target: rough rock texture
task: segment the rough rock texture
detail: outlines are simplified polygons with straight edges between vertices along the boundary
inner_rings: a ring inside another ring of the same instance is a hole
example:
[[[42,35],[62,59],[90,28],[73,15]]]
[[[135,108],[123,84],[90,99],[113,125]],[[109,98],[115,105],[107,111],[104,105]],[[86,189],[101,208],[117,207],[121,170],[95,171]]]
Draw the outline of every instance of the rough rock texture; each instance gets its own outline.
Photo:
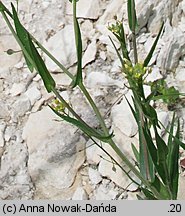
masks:
[[[124,174],[111,160],[108,156],[78,130],[69,124],[60,121],[46,105],[54,98],[52,94],[47,94],[39,75],[30,73],[20,52],[9,56],[5,51],[11,49],[18,51],[19,47],[11,35],[4,21],[0,18],[0,199],[93,199],[99,200],[122,199],[134,200],[138,192],[134,192],[137,188]],[[120,48],[117,39],[108,31],[107,26],[115,22],[115,18],[123,20],[126,37],[131,40],[127,20],[127,0],[79,0],[77,8],[77,13],[81,28],[83,43],[83,74],[84,82],[106,121],[107,126],[116,133],[114,139],[122,151],[134,162],[131,143],[138,145],[137,125],[130,111],[124,96],[132,103],[130,92],[126,89],[127,84],[120,69],[120,63],[109,37],[111,36],[117,48]],[[185,0],[155,0],[136,0],[136,6],[138,21],[137,39],[140,61],[144,60],[152,45],[160,28],[162,21],[164,21],[164,29],[158,45],[150,62],[153,69],[152,73],[145,80],[152,81],[165,77],[168,85],[177,87],[180,92],[185,92],[185,42],[184,38],[185,28]],[[67,67],[72,74],[76,74],[76,54],[71,5],[68,0],[36,1],[27,0],[19,2],[19,13],[20,19],[28,30],[63,64]],[[95,128],[100,128],[95,115],[80,91],[75,89],[68,88],[72,81],[43,53],[44,59],[56,82],[61,94],[84,120]],[[157,107],[158,116],[164,125],[168,126],[172,113],[163,104]],[[183,140],[185,140],[185,121],[184,98],[178,108],[178,114],[181,118]],[[179,198],[185,200],[184,170],[181,170]],[[96,141],[101,145],[121,163],[122,163],[113,150],[106,144]],[[131,58],[134,56],[130,42],[128,48]],[[149,88],[145,86],[145,94],[150,94]],[[3,2],[10,8],[10,0]],[[161,136],[165,136],[165,130],[160,130]]]
[[[43,199],[46,196],[52,198],[62,198],[62,190],[70,187],[73,183],[75,179],[77,171],[83,163],[85,158],[82,150],[81,154],[76,152],[84,147],[84,140],[77,135],[73,136],[76,129],[65,123],[61,122],[56,122],[56,117],[49,108],[45,108],[40,111],[36,113],[30,115],[28,120],[24,128],[23,133],[23,138],[26,142],[28,147],[29,161],[28,159],[28,167],[30,175],[35,184],[37,194],[37,190],[43,195]]]

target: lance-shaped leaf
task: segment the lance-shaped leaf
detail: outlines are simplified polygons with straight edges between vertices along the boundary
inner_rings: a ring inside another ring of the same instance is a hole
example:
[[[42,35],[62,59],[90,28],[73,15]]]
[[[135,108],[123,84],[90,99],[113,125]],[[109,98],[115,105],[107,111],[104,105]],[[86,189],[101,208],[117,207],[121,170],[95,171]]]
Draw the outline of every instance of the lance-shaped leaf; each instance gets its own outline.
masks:
[[[157,166],[158,172],[161,178],[165,184],[169,184],[169,173],[167,163],[167,157],[169,150],[168,152],[168,148],[163,139],[159,135],[157,131],[157,129],[154,125],[155,136],[157,148]]]
[[[10,12],[4,5],[0,0],[0,12],[4,11],[5,12],[12,18],[13,18],[12,14]]]
[[[31,39],[29,35],[28,34],[28,39],[30,46],[34,62],[35,62],[36,68],[36,69],[40,75],[48,92],[50,92],[55,88],[56,84],[54,80],[50,74],[43,60],[38,52]]]
[[[175,124],[175,115],[174,113],[173,118],[171,124],[169,137],[168,138],[168,147],[169,151],[167,160],[169,173],[171,186],[173,197],[173,199],[176,199],[177,197],[178,187],[179,169],[179,163],[178,165],[179,157],[179,143],[174,140],[176,139],[173,139],[174,128]],[[175,136],[178,140],[180,137],[180,127],[179,118],[178,120],[178,124],[176,134]]]
[[[63,115],[65,114],[60,113],[53,108],[54,107],[49,106],[55,113],[56,114],[61,118],[67,122],[72,124],[77,127],[81,130],[86,134],[91,137],[94,137],[104,142],[108,142],[113,136],[113,133],[108,136],[105,136],[99,133],[95,130],[87,125],[86,125],[78,120],[77,120],[73,118],[68,115]]]
[[[156,200],[155,196],[152,194],[152,192],[147,189],[142,187],[141,189],[145,196],[147,200]]]
[[[137,24],[137,19],[136,15],[135,2],[134,0],[128,0],[127,6],[128,16],[129,27],[132,32],[136,32],[135,31]]]
[[[78,21],[76,15],[76,2],[78,1],[74,0],[73,1],[73,20],[74,24],[75,40],[76,44],[77,58],[77,72],[76,77],[74,82],[72,82],[72,86],[75,87],[81,83],[82,83],[83,78],[82,77],[82,44],[81,33]]]
[[[160,180],[157,176],[156,174],[155,179],[154,181],[151,185],[155,187],[160,194],[165,198],[163,199],[170,199],[169,190],[168,192],[167,188]]]
[[[31,54],[31,50],[28,40],[28,34],[27,32],[20,22],[18,17],[17,14],[17,13],[13,4],[11,3],[12,8],[13,16],[14,23],[17,35],[19,39],[23,45],[25,49],[26,49],[30,56],[30,57],[34,58],[33,57]],[[23,53],[24,57],[27,65],[31,72],[33,72],[34,67],[32,63],[30,61],[26,56],[24,52]]]
[[[147,67],[152,57],[156,47],[159,39],[161,35],[163,29],[164,23],[162,23],[160,30],[152,46],[150,51],[149,52],[145,60],[144,61],[144,67]]]
[[[125,37],[125,33],[123,24],[121,24],[120,29],[120,40],[122,52],[123,58],[124,58],[130,61],[129,54],[126,43]]]
[[[131,143],[132,150],[134,154],[136,161],[138,164],[139,167],[139,159],[140,155],[139,157],[139,151],[138,151],[133,143]]]
[[[54,87],[55,89],[55,82],[51,75],[50,74],[45,64],[37,50],[34,45],[29,34],[24,28],[20,22],[16,12],[15,7],[11,3],[13,14],[14,22],[17,34],[17,35],[19,38],[19,39],[32,60],[32,62],[29,61],[23,50],[23,53],[24,55],[29,68],[32,71],[34,67],[40,75],[48,92],[51,92]]]
[[[111,37],[109,35],[109,38],[114,48],[121,63],[124,68],[124,63],[122,62],[124,62],[117,48],[116,47],[116,46]]]

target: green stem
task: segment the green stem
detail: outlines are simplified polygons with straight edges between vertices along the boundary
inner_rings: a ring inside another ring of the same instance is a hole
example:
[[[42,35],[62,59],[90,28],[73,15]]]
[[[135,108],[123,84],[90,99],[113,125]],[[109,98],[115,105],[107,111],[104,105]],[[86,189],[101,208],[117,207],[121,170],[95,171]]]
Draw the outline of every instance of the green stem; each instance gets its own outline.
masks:
[[[116,153],[121,159],[132,171],[135,175],[135,176],[139,178],[144,185],[149,188],[156,197],[157,199],[162,200],[165,198],[157,191],[155,187],[151,186],[150,182],[144,178],[143,177],[140,173],[135,167],[127,158],[117,146],[112,139],[109,143],[110,145]]]
[[[132,4],[133,6],[133,7],[131,11],[132,15],[132,24],[133,28],[132,33],[133,49],[134,51],[134,62],[135,64],[138,63],[138,58],[137,49],[136,38],[135,23],[136,23],[135,16],[135,5],[134,0]]]
[[[130,173],[126,171],[120,164],[120,163],[117,162],[104,148],[100,145],[91,137],[89,137],[98,147],[110,157],[112,161],[114,161],[117,166],[120,167],[120,168],[127,176],[131,181],[140,187],[140,184],[133,179],[129,174]]]
[[[82,82],[79,86],[79,87],[83,93],[93,109],[102,128],[102,129],[107,137],[108,134],[109,136],[109,132],[106,126],[103,118],[100,112],[92,98],[87,90],[83,84]]]
[[[39,47],[55,64],[60,68],[61,68],[63,72],[67,75],[73,80],[75,80],[75,77],[69,72],[67,68],[63,67],[65,66],[59,62],[47,49],[43,46],[29,33],[31,38],[32,38],[32,39]]]
[[[136,40],[135,29],[132,33],[133,49],[134,51],[134,63],[137,64],[138,63],[138,59],[137,48]]]
[[[73,116],[85,125],[85,126],[89,127],[91,126],[87,125],[87,123],[83,121],[83,120],[72,108],[65,100],[54,87],[52,90],[52,91],[55,95],[64,105],[64,107],[66,107]]]

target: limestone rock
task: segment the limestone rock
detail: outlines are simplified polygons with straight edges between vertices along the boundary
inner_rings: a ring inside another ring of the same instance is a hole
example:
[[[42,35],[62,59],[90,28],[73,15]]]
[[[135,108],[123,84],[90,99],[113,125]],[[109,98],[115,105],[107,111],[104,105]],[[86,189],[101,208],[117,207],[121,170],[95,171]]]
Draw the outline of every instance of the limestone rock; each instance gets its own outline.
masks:
[[[174,80],[173,81],[174,84],[172,85],[176,86],[180,93],[181,92],[185,92],[185,84],[184,71],[184,67],[178,67],[176,71]]]
[[[73,195],[72,200],[87,200],[88,198],[86,191],[81,187],[78,187]]]
[[[84,139],[80,138],[78,134],[74,134],[77,129],[70,125],[63,122],[54,121],[58,119],[54,114],[49,108],[45,108],[40,111],[36,113],[30,114],[29,118],[23,131],[23,139],[25,140],[28,147],[29,156],[28,167],[30,175],[33,181],[36,186],[36,192],[40,197],[44,198],[48,197],[53,198],[55,197],[62,198],[62,193],[72,185],[75,179],[75,177],[79,168],[84,162],[84,155],[83,151],[78,153],[79,150],[84,148]]]
[[[93,19],[97,19],[99,17],[100,13],[100,7],[99,0],[87,0],[89,1],[84,0],[80,0],[77,5],[77,17]],[[73,14],[72,9],[72,5],[69,1],[67,4],[66,13],[71,15]]]
[[[4,100],[0,99],[0,111],[1,109],[0,114],[0,119],[8,119],[9,117],[9,108],[7,104],[6,104]]]
[[[25,115],[25,113],[31,109],[31,105],[29,99],[26,97],[24,96],[14,102],[13,106],[12,104],[13,110],[13,115],[16,117],[20,117],[24,115]]]
[[[23,83],[14,83],[12,86],[11,90],[10,88],[10,93],[12,96],[16,96],[19,95],[25,91],[25,84]]]
[[[122,169],[116,165],[113,165],[113,163],[111,163],[111,160],[105,153],[99,164],[98,170],[103,177],[106,177],[112,181],[117,185],[122,188],[126,188],[130,183],[131,182],[128,178],[124,173]],[[122,165],[125,170],[129,170],[120,159],[116,153],[110,148],[112,147],[105,146],[107,152],[121,165]],[[131,146],[131,140],[129,144],[128,141],[123,139],[122,142],[123,142],[121,147],[119,144],[119,147],[121,150],[122,151],[124,145],[128,146],[127,145],[127,144]],[[127,158],[129,154],[125,151],[123,151],[126,156],[127,154]],[[131,157],[129,157],[130,159],[131,161]],[[134,188],[137,189],[137,187]],[[117,141],[116,143],[118,143]],[[126,148],[125,146],[124,148]]]
[[[8,199],[12,200],[17,199],[31,199],[33,195],[33,187],[27,168],[27,164],[28,154],[26,146],[22,143],[18,142],[13,142],[15,143],[11,143],[7,146],[5,151],[1,159],[0,186],[1,184],[0,191],[0,199]]]
[[[120,21],[123,15],[123,12],[125,8],[126,4],[123,4],[127,2],[124,0],[112,0],[114,1],[110,1],[110,2],[105,9],[105,11],[103,15],[99,18],[98,23],[99,24],[105,25],[106,24],[111,20],[115,18],[113,17],[116,15]]]
[[[102,181],[102,178],[99,172],[96,170],[92,168],[89,168],[89,173],[88,171],[89,177],[89,178],[92,184],[96,185]]]
[[[0,147],[3,147],[4,145],[4,133],[6,126],[5,124],[0,124]]]
[[[86,159],[89,164],[97,165],[100,161],[101,159],[100,155],[102,152],[102,150],[90,140],[86,143]]]
[[[179,174],[179,188],[178,195],[177,199],[180,200],[184,200],[185,198],[185,175],[184,177],[182,173],[180,176]]]
[[[32,87],[25,92],[25,94],[29,99],[31,103],[31,105],[34,105],[35,102],[41,98],[41,93],[36,86],[34,86]]]
[[[94,192],[94,197],[93,195],[92,199],[99,200],[112,200],[116,199],[117,196],[119,192],[116,188],[115,190],[115,185],[111,182],[110,181],[105,179],[101,185],[99,185],[99,186]]]
[[[159,79],[163,78],[163,76],[162,76],[158,67],[155,66],[152,68],[152,72],[147,76],[146,81],[149,82],[153,82]]]
[[[7,35],[3,35],[2,33],[1,37],[0,46],[0,60],[1,58],[0,65],[0,72],[3,72],[5,70],[9,67],[13,67],[14,65],[20,61],[21,57],[21,53],[17,53],[13,55],[9,55],[3,51],[7,51],[8,49],[17,50],[19,49],[17,44],[13,36]]]
[[[113,128],[116,127],[120,129],[122,133],[123,133],[129,137],[130,137],[134,136],[137,132],[137,124],[135,120],[128,104],[125,98],[124,97],[120,104],[116,105],[113,107],[111,112]]]
[[[66,25],[65,28],[56,33],[54,36],[50,37],[48,41],[44,43],[44,45],[58,60],[64,64],[64,66],[68,67],[72,65],[76,62],[76,55],[75,42],[73,26],[71,25]],[[47,65],[49,70],[53,71],[57,71],[58,67],[56,65],[52,60],[47,57],[46,58],[46,65]],[[70,34],[70,39],[69,37]]]
[[[157,61],[157,65],[158,67],[163,69],[164,70],[174,71],[177,67],[179,62],[180,57],[184,55],[185,53],[185,52],[184,33],[178,28],[177,28],[173,30],[166,40],[166,42],[162,48],[158,56]]]
[[[149,20],[148,25],[149,31],[153,33],[158,33],[161,25],[162,21],[166,21],[168,19],[172,19],[173,15],[180,0],[175,1],[173,0],[166,0],[162,1],[159,0],[155,1],[149,1],[148,5],[149,4],[154,4],[154,9],[153,7],[152,15]]]
[[[118,80],[115,80],[108,76],[106,73],[102,72],[90,72],[92,73],[88,74],[86,82],[87,82],[87,86],[88,88],[105,87],[112,86],[116,86],[120,88],[124,88],[122,87],[124,86],[122,82]]]
[[[94,41],[90,43],[85,52],[82,59],[82,67],[83,69],[86,65],[94,60],[95,60],[97,50],[96,41]]]
[[[153,7],[154,7],[153,3],[150,2],[152,1],[144,0],[145,1],[141,0],[136,0],[136,9],[138,16],[138,21],[139,29],[143,28],[147,23],[149,18],[152,13]]]

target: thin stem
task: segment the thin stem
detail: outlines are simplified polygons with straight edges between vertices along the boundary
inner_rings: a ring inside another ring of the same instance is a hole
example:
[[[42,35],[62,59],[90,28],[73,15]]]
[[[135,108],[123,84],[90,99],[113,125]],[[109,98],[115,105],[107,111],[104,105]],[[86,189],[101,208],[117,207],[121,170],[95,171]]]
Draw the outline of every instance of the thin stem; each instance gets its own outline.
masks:
[[[88,127],[89,127],[91,126],[87,125],[87,123],[83,121],[83,120],[72,108],[59,93],[54,87],[52,90],[55,95],[64,105],[74,117],[80,121],[85,125]]]
[[[151,186],[150,182],[143,177],[140,173],[135,167],[122,152],[117,146],[112,139],[111,141],[110,139],[109,143],[113,149],[116,153],[122,160],[132,171],[135,175],[135,176],[139,178],[143,184],[151,190],[156,197],[158,199],[163,200],[164,198],[156,189],[155,187]]]
[[[38,40],[37,40],[29,33],[31,38],[33,39],[33,40],[46,55],[58,66],[60,67],[58,68],[61,68],[63,72],[67,75],[73,80],[75,80],[75,77],[70,73],[66,67],[64,67],[64,65],[59,62],[44,46],[41,46],[43,45],[39,43]]]
[[[137,64],[138,63],[138,59],[137,48],[136,40],[135,29],[132,33],[133,49],[134,51],[134,63]]]
[[[120,167],[120,168],[127,176],[131,181],[140,187],[140,184],[133,179],[129,174],[130,173],[126,171],[120,164],[120,163],[117,162],[104,148],[100,145],[91,137],[89,137],[98,147],[110,157],[112,161],[114,161],[117,166]]]
[[[103,118],[100,112],[92,98],[87,90],[83,84],[82,82],[79,86],[79,87],[83,93],[93,109],[98,119],[103,131],[104,131],[104,132],[106,136],[109,135],[109,132],[106,126]]]
[[[135,64],[138,63],[138,57],[137,50],[136,37],[135,24],[136,22],[135,17],[136,19],[135,14],[136,16],[135,11],[135,5],[134,0],[132,3],[133,7],[131,11],[132,15],[132,27],[133,25],[132,36],[133,45],[134,55],[134,62]]]

